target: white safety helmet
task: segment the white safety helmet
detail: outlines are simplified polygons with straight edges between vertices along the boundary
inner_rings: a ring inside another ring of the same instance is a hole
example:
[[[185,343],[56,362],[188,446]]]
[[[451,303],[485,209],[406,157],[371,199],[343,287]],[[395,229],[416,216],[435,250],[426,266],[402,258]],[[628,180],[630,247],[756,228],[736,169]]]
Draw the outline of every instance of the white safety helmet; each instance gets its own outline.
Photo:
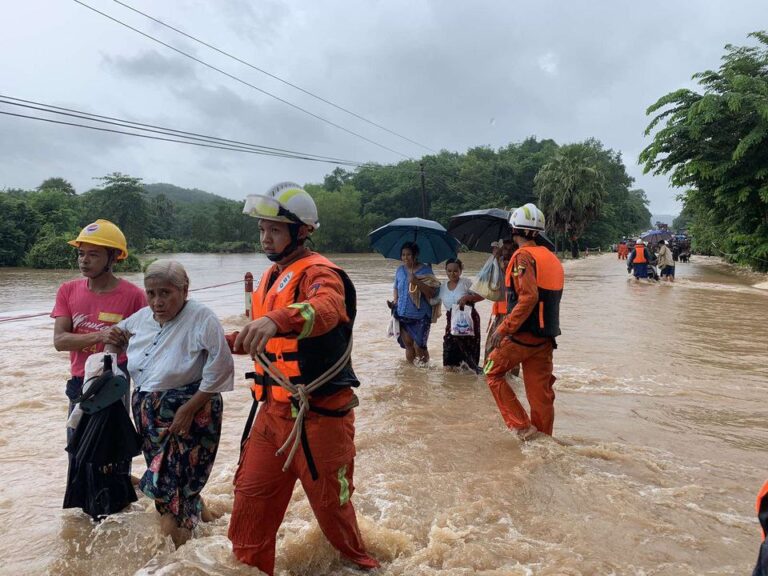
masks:
[[[307,225],[314,230],[319,228],[319,222],[317,208],[313,198],[298,184],[291,182],[282,182],[273,186],[264,195],[248,195],[244,206],[243,213],[256,218],[294,224],[298,223]]]
[[[509,223],[514,231],[522,231],[526,237],[534,237],[545,230],[545,218],[543,213],[532,203],[528,203],[514,210],[509,218]]]
[[[638,238],[636,241],[636,244],[644,245],[644,242],[642,238]]]

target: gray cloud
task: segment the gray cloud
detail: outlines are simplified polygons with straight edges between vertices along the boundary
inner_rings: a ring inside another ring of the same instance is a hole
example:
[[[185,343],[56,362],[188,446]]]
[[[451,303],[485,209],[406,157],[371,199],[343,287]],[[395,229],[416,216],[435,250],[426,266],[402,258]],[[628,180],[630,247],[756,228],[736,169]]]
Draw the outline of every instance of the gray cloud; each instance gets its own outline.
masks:
[[[213,3],[185,0],[172,4],[135,0],[135,6],[280,76],[434,148],[461,151],[480,145],[500,147],[532,135],[565,143],[596,136],[608,147],[621,151],[637,186],[646,189],[654,212],[676,212],[675,194],[665,178],[643,175],[636,156],[647,145],[645,109],[665,93],[690,84],[692,73],[718,67],[725,43],[747,44],[746,34],[768,18],[768,6],[761,0],[701,0],[694,11],[688,4],[652,0],[646,3],[548,0],[516,3],[484,0],[470,4],[441,0],[359,3],[346,1],[281,3],[229,0]],[[6,32],[0,39],[0,50],[17,56],[0,60],[0,75],[17,97],[70,103],[75,108],[265,145],[367,161],[392,162],[401,157],[360,140],[177,55],[82,9],[50,0],[42,0],[42,10],[19,3],[5,11]],[[334,167],[94,134],[0,117],[0,186],[34,186],[50,175],[66,177],[80,189],[92,186],[91,178],[117,169],[154,181],[164,180],[237,198],[279,180],[318,181]],[[108,4],[99,7],[258,86],[405,154],[417,156],[425,151],[341,113],[332,108]],[[20,52],[16,47],[33,45],[38,49]]]
[[[123,75],[152,80],[161,80],[173,82],[180,80],[188,80],[195,77],[194,62],[181,56],[164,56],[155,49],[151,49],[134,56],[125,56],[104,54],[103,58],[106,66]]]

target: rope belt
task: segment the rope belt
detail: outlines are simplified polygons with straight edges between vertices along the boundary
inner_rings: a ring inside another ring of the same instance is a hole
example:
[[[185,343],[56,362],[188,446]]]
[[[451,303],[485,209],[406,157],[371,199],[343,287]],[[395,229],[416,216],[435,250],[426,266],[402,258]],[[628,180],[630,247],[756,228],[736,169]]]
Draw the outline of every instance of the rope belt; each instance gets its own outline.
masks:
[[[303,420],[308,410],[325,416],[336,417],[343,417],[359,404],[359,400],[356,396],[345,406],[338,410],[332,410],[311,407],[309,397],[315,391],[338,375],[348,362],[351,356],[353,342],[351,336],[347,348],[340,358],[332,366],[316,379],[307,384],[293,384],[268,358],[263,352],[256,355],[254,359],[274,382],[292,394],[291,402],[297,411],[296,419],[293,427],[285,442],[278,450],[276,455],[281,455],[291,446],[282,470],[286,471],[290,465],[300,443],[303,447],[312,479],[317,480],[318,474],[309,447]]]

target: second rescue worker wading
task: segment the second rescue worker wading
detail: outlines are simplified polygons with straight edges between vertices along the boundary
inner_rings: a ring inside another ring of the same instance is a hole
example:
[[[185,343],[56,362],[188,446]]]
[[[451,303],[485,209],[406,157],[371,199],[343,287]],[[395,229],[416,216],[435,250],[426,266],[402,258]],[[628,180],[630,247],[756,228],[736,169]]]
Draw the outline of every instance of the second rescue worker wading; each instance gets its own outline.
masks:
[[[538,431],[552,435],[554,420],[554,382],[552,357],[556,336],[560,335],[559,320],[559,306],[564,284],[564,270],[556,256],[546,248],[536,245],[535,238],[544,228],[544,216],[534,204],[528,204],[514,211],[510,217],[513,239],[518,247],[507,266],[506,281],[508,314],[491,337],[491,345],[494,349],[485,367],[488,384],[506,425],[526,441]],[[505,379],[505,373],[518,364],[522,365],[524,385],[531,412],[529,416]]]
[[[255,365],[253,395],[261,405],[252,427],[248,421],[240,464],[235,476],[235,497],[228,535],[236,558],[270,575],[274,573],[276,537],[292,495],[296,480],[300,480],[323,534],[340,553],[364,569],[380,566],[365,550],[352,502],[355,447],[354,442],[354,407],[358,403],[352,389],[360,385],[348,356],[356,310],[355,288],[344,271],[324,257],[307,249],[303,243],[319,224],[316,206],[309,194],[294,183],[280,183],[265,194],[250,196],[243,211],[259,219],[260,240],[265,254],[273,262],[254,286],[252,315],[253,319],[237,336],[232,348],[256,356],[264,352],[278,378],[287,378],[291,384],[307,386],[330,370],[331,378],[308,397],[309,408],[297,425],[301,395],[294,395],[274,381],[259,361]],[[290,437],[295,425],[301,441],[293,459],[278,451]]]

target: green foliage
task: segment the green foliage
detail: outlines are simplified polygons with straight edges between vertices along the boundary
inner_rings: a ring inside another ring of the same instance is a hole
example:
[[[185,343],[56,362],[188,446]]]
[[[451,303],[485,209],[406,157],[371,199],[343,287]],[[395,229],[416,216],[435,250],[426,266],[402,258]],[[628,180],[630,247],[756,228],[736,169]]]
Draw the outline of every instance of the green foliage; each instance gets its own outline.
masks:
[[[25,265],[33,268],[48,269],[77,269],[77,251],[71,246],[67,242],[73,238],[68,234],[55,234],[52,228],[47,228],[41,235],[28,252],[25,258]]]
[[[536,190],[538,194],[538,206],[546,215],[548,228],[567,238],[571,242],[572,257],[578,257],[578,240],[584,233],[588,225],[597,220],[601,214],[605,193],[606,172],[611,162],[610,152],[606,153],[599,142],[593,140],[587,142],[567,145],[560,148],[549,163],[543,166],[534,179]]]
[[[142,264],[138,257],[134,253],[129,253],[128,257],[121,261],[115,263],[113,267],[113,271],[117,273],[124,272],[138,272],[142,271]]]
[[[13,217],[0,222],[0,239],[7,239],[0,247],[0,265],[19,265],[35,243],[35,249],[27,261],[36,266],[57,267],[67,262],[69,246],[51,239],[56,237],[64,241],[75,237],[81,227],[101,217],[111,220],[123,230],[128,241],[130,253],[217,252],[254,252],[259,239],[258,220],[242,214],[243,201],[230,200],[195,189],[189,190],[166,184],[143,185],[140,179],[117,173],[99,179],[103,186],[79,195],[68,194],[63,179],[47,179],[36,191],[8,190],[0,196],[0,206]],[[489,147],[475,147],[463,154],[446,151],[393,165],[367,165],[350,172],[338,167],[325,177],[323,184],[308,184],[306,188],[318,204],[321,225],[312,238],[315,248],[325,252],[369,252],[368,232],[388,222],[402,216],[421,216],[426,206],[427,217],[447,225],[451,216],[467,210],[492,207],[513,208],[537,199],[533,180],[544,166],[550,164],[561,149],[554,141],[530,138],[496,150]],[[582,144],[591,150],[605,181],[602,220],[584,232],[590,246],[614,242],[620,232],[635,228],[638,219],[649,220],[644,195],[629,190],[632,179],[627,175],[619,154],[604,150],[598,141]],[[425,190],[422,195],[422,163]],[[139,264],[131,262],[131,271]]]
[[[141,250],[147,239],[147,224],[150,219],[149,205],[146,199],[140,178],[132,177],[116,172],[98,179],[104,184],[103,188],[99,188],[88,191],[82,197],[85,219],[81,224],[86,224],[99,218],[103,218],[111,221],[119,227],[125,235],[129,245]]]
[[[76,195],[76,191],[70,182],[62,178],[48,178],[39,185],[37,191],[52,190],[58,191],[70,196]]]
[[[657,129],[652,142],[639,156],[646,172],[669,175],[672,185],[686,189],[681,196],[690,230],[694,237],[694,249],[722,254],[733,260],[764,270],[768,268],[768,171],[768,33],[756,32],[749,35],[757,40],[758,46],[737,47],[728,45],[720,67],[717,71],[709,70],[695,75],[702,93],[681,89],[664,96],[646,110],[648,115],[655,115],[646,130],[646,135]]]
[[[338,190],[334,191],[327,190],[317,185],[307,185],[306,190],[311,194],[315,201],[320,215],[320,227],[312,236],[312,242],[319,251],[351,252],[360,252],[369,250],[369,244],[367,234],[375,220],[372,215],[362,215],[361,193],[350,184],[343,184]]]
[[[0,192],[0,238],[0,266],[18,266],[22,264],[26,253],[32,245],[39,229],[39,215],[17,196],[6,193]]]

